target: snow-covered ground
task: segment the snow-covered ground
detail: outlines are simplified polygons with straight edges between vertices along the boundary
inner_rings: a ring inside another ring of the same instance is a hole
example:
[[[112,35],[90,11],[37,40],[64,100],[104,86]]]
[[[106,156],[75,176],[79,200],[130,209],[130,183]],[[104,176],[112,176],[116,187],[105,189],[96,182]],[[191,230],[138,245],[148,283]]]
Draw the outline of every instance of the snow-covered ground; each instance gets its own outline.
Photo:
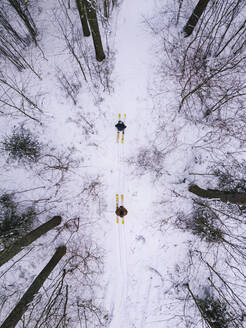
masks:
[[[163,234],[159,228],[160,220],[170,216],[172,204],[168,205],[166,211],[160,219],[158,202],[162,201],[168,204],[172,198],[170,185],[161,186],[153,182],[153,177],[149,174],[139,174],[133,165],[129,165],[129,158],[134,159],[141,147],[149,146],[155,136],[155,131],[158,126],[158,118],[150,92],[154,80],[155,66],[154,40],[145,22],[146,18],[150,17],[155,7],[155,1],[124,0],[117,10],[113,20],[111,37],[114,41],[115,61],[112,77],[114,90],[111,94],[104,94],[104,101],[99,105],[94,103],[86,88],[78,97],[78,105],[75,105],[61,97],[61,91],[57,84],[56,70],[59,65],[67,73],[73,72],[74,67],[71,63],[68,51],[57,36],[59,30],[55,18],[56,12],[51,2],[45,5],[40,20],[45,37],[42,41],[45,58],[37,59],[36,65],[42,74],[42,81],[35,77],[32,83],[32,93],[40,90],[45,115],[42,119],[43,126],[36,125],[36,132],[43,142],[60,148],[75,147],[75,158],[81,165],[72,169],[67,182],[62,189],[63,201],[58,203],[52,213],[72,217],[89,215],[93,223],[88,231],[104,250],[104,272],[102,282],[102,302],[109,314],[111,328],[126,328],[163,327],[163,321],[169,318],[172,314],[166,311],[164,290],[168,287],[165,276],[171,270],[183,255],[182,235],[175,232]],[[102,185],[99,206],[97,202],[86,212],[76,197],[83,186],[85,174],[97,176]],[[13,175],[11,170],[1,180],[14,190],[22,185],[23,189],[29,189],[33,184],[34,175],[30,172],[28,178],[23,182],[22,174],[15,173],[19,177],[11,179]],[[185,164],[181,159],[184,149],[181,153],[177,152],[167,162],[166,169],[169,173],[170,182],[176,181],[175,174],[182,172]],[[116,193],[124,195],[124,204],[128,211],[124,224],[116,223],[115,208]],[[118,113],[126,117],[126,131],[124,144],[116,144],[116,130],[114,126],[118,119]],[[95,122],[94,128],[96,132],[87,139],[80,129],[81,113]],[[45,255],[41,252],[40,258],[31,271],[23,286],[40,271]],[[167,130],[165,143],[169,144],[173,137],[173,126]],[[11,131],[13,124],[8,125],[4,133]],[[25,126],[33,127],[27,120]],[[51,26],[53,32],[48,34]]]
[[[153,182],[149,174],[139,175],[135,174],[133,167],[128,165],[127,159],[135,156],[141,147],[148,146],[150,141],[154,134],[157,125],[153,102],[149,90],[154,77],[154,68],[155,60],[153,48],[154,41],[145,23],[145,19],[150,17],[155,8],[154,2],[126,0],[122,3],[117,21],[116,40],[116,59],[113,77],[115,84],[114,93],[106,98],[102,106],[106,111],[107,119],[101,132],[101,152],[97,154],[99,163],[105,167],[106,190],[108,208],[105,217],[106,222],[101,222],[100,227],[104,234],[103,238],[105,250],[105,281],[106,285],[105,296],[105,303],[112,317],[111,328],[122,327],[163,327],[163,321],[171,315],[163,309],[165,282],[165,276],[169,267],[173,267],[183,253],[182,238],[177,232],[164,235],[159,230],[160,213],[155,209],[157,203],[161,196],[162,191]],[[125,198],[125,205],[128,211],[124,225],[116,223],[115,212],[115,193],[123,193]],[[116,144],[116,131],[112,128],[118,117],[118,113],[126,114],[126,131],[124,144]],[[183,151],[167,164],[167,169],[173,169],[172,176],[177,172],[179,164],[183,155]],[[170,190],[167,189],[166,202],[170,200]],[[163,215],[168,216],[168,212]]]
[[[158,328],[189,327],[185,312],[188,319],[196,310],[188,311],[186,307],[189,296],[186,287],[187,283],[198,290],[205,277],[204,269],[199,271],[200,264],[192,271],[191,250],[202,249],[210,261],[216,252],[187,232],[176,229],[174,223],[178,213],[189,213],[194,205],[188,190],[189,183],[201,183],[202,187],[216,186],[214,177],[209,180],[207,167],[216,160],[222,160],[240,145],[232,138],[224,139],[210,133],[212,127],[184,119],[183,113],[178,114],[177,86],[171,72],[169,77],[164,75],[165,55],[161,51],[163,41],[159,35],[162,28],[161,20],[171,18],[172,1],[168,2],[169,9],[165,12],[162,1],[133,0],[122,0],[114,10],[108,25],[100,26],[104,44],[109,43],[108,61],[98,64],[93,62],[92,41],[82,39],[81,48],[76,44],[82,32],[74,22],[80,24],[75,3],[60,0],[59,2],[45,1],[41,6],[38,22],[41,34],[40,46],[42,50],[30,47],[30,58],[41,79],[29,71],[16,74],[14,69],[5,68],[16,84],[23,83],[31,99],[36,99],[43,113],[31,113],[41,122],[34,122],[20,116],[10,119],[5,115],[1,121],[1,139],[22,123],[39,138],[45,149],[41,162],[31,167],[23,167],[6,163],[7,154],[3,154],[1,161],[2,171],[0,176],[4,192],[20,192],[20,202],[29,204],[31,199],[37,202],[42,212],[35,226],[46,221],[51,215],[62,215],[63,222],[70,222],[56,239],[56,231],[50,232],[21,253],[3,267],[2,273],[4,290],[10,296],[17,280],[16,297],[20,297],[48,260],[56,247],[64,243],[68,246],[68,257],[75,252],[86,258],[88,249],[95,251],[95,258],[104,261],[104,269],[91,262],[92,279],[85,283],[76,263],[64,281],[70,288],[69,309],[76,309],[75,302],[81,297],[93,298],[106,310],[105,325],[110,328]],[[76,41],[74,48],[78,53],[88,75],[93,77],[85,82],[76,62],[63,39],[72,35]],[[115,222],[116,194],[124,195],[124,205],[129,211],[124,221]],[[117,143],[115,126],[120,113],[127,126],[123,143]],[[72,100],[58,81],[63,75],[79,90]],[[55,170],[59,162],[46,161],[50,155],[61,157],[68,168],[63,170]],[[105,69],[113,70],[109,80],[110,87],[105,88],[105,76],[99,81],[99,73]],[[80,51],[84,50],[93,64],[89,72]],[[4,311],[9,312],[17,300],[8,296]],[[70,314],[75,326],[82,328],[84,323],[78,323],[76,311],[72,310]],[[90,319],[85,318],[87,328],[100,327]],[[181,26],[170,28],[174,34],[181,30]],[[74,20],[71,27],[66,12]],[[43,292],[42,302],[50,297]],[[19,260],[29,249],[31,254]],[[76,230],[77,217],[80,221],[80,228]],[[1,312],[1,321],[8,314]],[[50,281],[56,281],[55,272]],[[95,66],[99,70],[93,75]],[[221,261],[225,258],[222,250]],[[199,326],[204,327],[198,318]],[[63,268],[61,263],[59,275]]]

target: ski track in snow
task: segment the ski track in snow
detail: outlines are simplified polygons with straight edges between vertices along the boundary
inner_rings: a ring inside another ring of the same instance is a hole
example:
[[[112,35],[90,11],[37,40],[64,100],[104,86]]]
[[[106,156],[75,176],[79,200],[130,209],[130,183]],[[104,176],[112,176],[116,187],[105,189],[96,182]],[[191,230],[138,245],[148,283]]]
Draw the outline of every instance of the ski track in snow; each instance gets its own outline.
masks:
[[[130,246],[136,243],[136,238],[145,223],[145,216],[139,217],[138,212],[146,214],[151,203],[151,196],[138,191],[138,182],[129,180],[129,171],[125,162],[129,155],[134,155],[140,143],[144,144],[148,123],[152,109],[148,99],[147,90],[150,58],[148,54],[151,43],[150,36],[143,24],[144,16],[150,15],[152,4],[146,4],[142,6],[141,0],[123,0],[117,21],[116,42],[117,53],[113,79],[115,83],[115,91],[110,97],[106,97],[104,105],[107,109],[108,117],[112,120],[108,124],[114,125],[118,118],[118,113],[126,114],[126,131],[124,144],[116,144],[116,131],[106,133],[102,137],[107,145],[102,156],[108,157],[107,162],[111,162],[112,171],[109,180],[108,204],[112,204],[107,212],[111,217],[108,221],[108,231],[105,232],[107,257],[106,262],[107,288],[105,298],[106,305],[109,309],[112,320],[109,328],[127,328],[136,327],[140,328],[146,317],[146,309],[151,286],[148,279],[142,271],[143,267],[130,251]],[[124,205],[128,210],[128,214],[125,218],[125,224],[116,224],[115,211],[115,196],[118,192],[120,201],[120,193],[124,194]],[[132,280],[135,276],[138,281],[139,288],[144,278],[144,284],[139,295],[131,290]],[[103,130],[112,131],[109,126]],[[133,130],[131,126],[135,126],[138,128]],[[149,186],[139,187],[144,189]]]
[[[104,177],[103,185],[105,186],[105,201],[108,205],[107,209],[100,211],[100,220],[106,212],[105,220],[98,221],[98,227],[105,251],[105,280],[104,303],[110,315],[111,321],[108,328],[162,328],[163,324],[159,309],[161,302],[163,283],[159,275],[151,271],[151,267],[157,268],[161,265],[158,261],[159,244],[158,235],[152,234],[150,224],[153,213],[151,206],[155,197],[155,191],[153,186],[146,177],[135,177],[125,161],[131,156],[137,154],[138,149],[146,143],[148,134],[152,134],[150,129],[156,127],[152,120],[152,103],[147,91],[149,84],[153,59],[151,52],[152,38],[143,22],[145,16],[150,16],[156,1],[130,0],[123,0],[117,19],[116,39],[116,59],[115,68],[112,78],[115,83],[115,92],[109,96],[105,96],[103,105],[104,121],[98,113],[98,135],[95,135],[94,144],[88,144],[88,154],[83,154],[84,158],[91,157],[92,171]],[[85,137],[80,135],[80,130],[66,126],[67,115],[66,108],[67,104],[64,100],[59,106],[58,114],[54,113],[55,120],[47,119],[46,124],[50,126],[50,139],[60,139],[64,142],[69,143],[72,135],[78,142]],[[124,225],[120,222],[116,225],[115,210],[115,194],[124,194],[124,201],[128,212]],[[116,144],[116,130],[112,128],[118,119],[118,113],[126,114],[126,131],[124,144]],[[57,98],[56,94],[45,107],[50,108],[57,107]],[[55,67],[57,62],[57,56],[50,58],[50,67]],[[91,103],[83,99],[84,106],[90,109]],[[170,250],[172,246],[165,240],[167,246],[165,250]],[[50,80],[48,88],[52,88],[55,82]],[[179,158],[181,171],[183,167],[183,160]],[[170,162],[177,162],[177,158],[171,158]],[[60,125],[66,127],[60,129]]]
[[[146,176],[136,178],[126,162],[129,157],[136,155],[139,148],[145,145],[153,127],[152,102],[148,94],[148,89],[152,72],[153,56],[151,52],[152,38],[144,23],[144,17],[149,17],[154,8],[154,3],[145,1],[143,6],[142,0],[124,0],[121,6],[117,20],[116,39],[116,60],[113,78],[115,85],[115,90],[113,94],[105,98],[103,105],[107,116],[100,139],[105,148],[101,149],[102,164],[107,171],[110,166],[111,170],[106,178],[105,185],[109,186],[106,201],[108,205],[107,213],[107,223],[104,227],[105,248],[106,252],[105,269],[106,288],[105,293],[105,304],[110,312],[110,328],[160,328],[164,326],[160,316],[160,305],[162,296],[163,283],[158,275],[152,272],[150,268],[159,268],[161,264],[158,257],[161,237],[151,228],[153,211],[152,207],[157,192]],[[124,206],[128,209],[128,214],[125,218],[125,224],[116,223],[115,210],[115,196],[117,192],[119,196],[124,193]],[[126,130],[124,144],[116,144],[116,130],[112,129],[118,118],[118,113],[126,114]]]
[[[142,310],[142,318],[141,322],[140,327],[142,327],[144,328],[147,316],[148,316],[148,309],[150,294],[151,289],[152,285],[151,282],[152,284],[152,277],[150,277],[149,280],[148,284],[145,284],[148,286],[147,289],[144,300]]]

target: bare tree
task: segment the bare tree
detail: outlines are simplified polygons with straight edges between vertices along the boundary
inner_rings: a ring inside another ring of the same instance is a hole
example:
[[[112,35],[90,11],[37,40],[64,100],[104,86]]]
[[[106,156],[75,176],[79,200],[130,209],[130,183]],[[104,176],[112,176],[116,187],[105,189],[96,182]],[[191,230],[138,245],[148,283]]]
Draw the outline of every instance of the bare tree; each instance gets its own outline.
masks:
[[[189,240],[187,257],[184,263],[177,263],[177,269],[170,275],[171,287],[172,292],[168,296],[168,303],[173,304],[173,310],[175,314],[171,319],[174,325],[183,325],[191,328],[205,325],[211,328],[244,328],[245,312],[246,307],[244,294],[245,292],[243,270],[244,264],[235,267],[235,258],[240,261],[240,259],[232,256],[228,252],[228,256],[224,257],[224,251],[219,247],[215,248],[207,247],[202,243]],[[175,290],[175,302],[170,302],[170,298]]]
[[[75,149],[72,147],[68,147],[67,149],[60,151],[52,147],[44,151],[37,164],[34,168],[34,170],[39,177],[54,186],[58,190],[66,180],[65,177],[71,173],[73,169],[79,167],[80,163],[84,159],[78,159],[74,157]]]
[[[76,0],[77,9],[78,9],[82,26],[83,34],[86,37],[90,36],[90,32],[87,20],[86,11],[84,4],[85,3],[81,0]]]
[[[61,86],[63,91],[64,91],[66,98],[70,98],[75,106],[77,103],[77,98],[82,85],[80,79],[79,72],[77,71],[75,71],[73,75],[69,74],[65,74],[61,69],[57,67],[57,77]]]
[[[235,121],[235,117],[239,117],[241,123],[241,128],[246,123],[240,119],[244,114],[244,108],[243,104],[246,98],[245,61],[246,63],[244,35],[246,31],[246,22],[242,13],[245,9],[245,1],[238,0],[225,2],[219,1],[215,1],[208,5],[202,16],[201,16],[193,33],[191,41],[185,41],[182,36],[173,33],[171,22],[173,18],[173,11],[169,11],[170,18],[164,29],[162,29],[166,33],[160,34],[163,41],[163,51],[166,56],[165,63],[161,64],[163,77],[167,74],[172,80],[175,79],[177,90],[178,109],[185,114],[185,117],[191,120],[205,124],[210,127],[218,128],[228,130],[235,135],[240,133],[240,128],[235,131],[232,126],[232,120]],[[188,4],[182,3],[182,14],[186,11]],[[162,81],[163,85],[161,89],[165,90],[164,77]],[[159,31],[152,24],[152,29]]]
[[[1,33],[0,38],[1,44],[0,49],[0,53],[3,60],[4,58],[9,61],[20,71],[26,68],[30,69],[39,79],[41,78],[35,69],[31,62],[30,58],[27,58],[25,49],[30,46],[31,42],[31,38],[24,32],[20,29],[18,29],[18,25],[15,23],[20,23],[14,21],[12,15],[13,10],[10,6],[6,7],[3,3],[0,7],[0,29]]]
[[[7,318],[5,320],[1,326],[1,328],[14,328],[21,318],[23,314],[24,314],[28,307],[30,302],[31,302],[50,274],[61,259],[66,253],[66,247],[64,246],[60,246],[56,251],[52,258],[44,268],[35,279],[31,285],[28,289],[24,294],[15,307],[11,312]]]
[[[2,72],[0,75],[0,93],[1,91],[0,100],[0,114],[7,116],[21,115],[37,122],[40,122],[39,117],[43,112],[37,103],[36,99],[32,99],[35,97],[29,95],[29,90],[27,91],[29,81],[21,82],[16,80],[16,78],[7,75]]]
[[[96,56],[97,61],[101,62],[105,59],[105,55],[102,44],[100,32],[98,24],[97,16],[95,7],[96,5],[94,0],[89,1],[85,0],[82,0],[86,9],[87,16],[91,31],[95,50]]]
[[[16,41],[16,43],[20,44],[24,47],[26,47],[28,44],[29,43],[25,36],[21,35],[19,31],[16,31],[16,28],[14,27],[13,26],[9,20],[8,16],[6,12],[3,8],[1,8],[0,13],[0,22],[2,29],[2,31],[4,31]]]
[[[234,323],[235,319],[231,314],[229,310],[228,304],[223,300],[223,301],[218,298],[216,298],[211,294],[207,291],[203,297],[199,297],[195,296],[190,287],[187,283],[187,288],[201,316],[206,323],[208,327],[213,328],[227,328]]]
[[[17,239],[14,243],[4,250],[0,252],[0,266],[1,266],[7,262],[21,251],[25,247],[29,245],[46,233],[61,223],[61,218],[60,216],[56,216],[51,219],[34,230],[25,235],[19,239]]]
[[[199,19],[205,10],[209,1],[210,0],[199,0],[199,1],[191,15],[186,24],[183,30],[184,30],[185,33],[185,37],[187,37],[191,35]]]
[[[74,14],[72,11],[68,10],[66,4],[63,0],[59,0],[60,7],[59,12],[54,10],[54,16],[66,45],[70,53],[81,73],[89,91],[93,96],[96,104],[100,103],[103,99],[103,95],[105,92],[110,93],[112,92],[112,86],[113,82],[110,78],[113,67],[114,54],[110,48],[108,35],[110,32],[110,26],[108,22],[101,13],[99,6],[92,6],[91,4],[83,5],[90,11],[92,28],[91,26],[91,33],[94,26],[95,34],[93,31],[92,36],[99,40],[97,31],[99,31],[98,22],[93,19],[98,12],[98,18],[102,24],[102,31],[106,45],[102,52],[97,45],[98,54],[102,60],[105,54],[105,59],[100,62],[95,59],[94,50],[92,47],[91,42],[86,38],[81,37],[81,31],[78,27],[78,20],[79,16]],[[59,82],[66,86],[68,88],[71,96],[71,89],[63,78],[59,78]],[[87,13],[87,18],[89,23],[89,17]],[[75,97],[72,101],[76,101]]]
[[[17,239],[18,239],[31,230],[35,219],[37,215],[37,213],[34,203],[29,206],[21,206],[15,198],[13,194],[5,193],[7,192],[2,192],[0,199],[0,240],[1,248],[6,248]]]
[[[214,189],[203,189],[196,185],[192,185],[189,187],[189,191],[195,194],[200,197],[204,198],[215,199],[219,199],[223,202],[229,202],[233,204],[244,205],[246,205],[246,193],[231,191],[222,191]]]
[[[27,28],[32,38],[36,45],[37,45],[37,29],[30,13],[27,6],[26,5],[24,9],[24,4],[22,1],[18,0],[8,0],[10,4],[15,10],[16,12],[22,20],[25,25]]]
[[[108,326],[108,317],[101,301],[96,295],[95,288],[97,288],[99,275],[102,273],[102,254],[100,250],[89,238],[85,236],[81,238],[78,229],[79,220],[76,220],[76,229],[73,225],[71,220],[61,228],[67,230],[60,233],[71,234],[67,246],[67,255],[57,274],[52,277],[45,287],[44,292],[40,292],[37,298],[35,298],[22,318],[22,323],[24,327],[30,327],[41,328],[45,323],[45,327],[49,328],[58,327],[56,328],[70,327],[72,328],[77,325],[99,328]]]

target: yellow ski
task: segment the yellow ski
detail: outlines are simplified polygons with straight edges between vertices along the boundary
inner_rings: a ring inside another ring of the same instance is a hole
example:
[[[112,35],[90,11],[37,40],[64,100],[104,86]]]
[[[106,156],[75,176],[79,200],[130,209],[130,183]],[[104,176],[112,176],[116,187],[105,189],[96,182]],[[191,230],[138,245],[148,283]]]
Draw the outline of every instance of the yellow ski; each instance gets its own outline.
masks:
[[[122,132],[121,138],[121,142],[123,145],[124,141],[124,130],[126,127],[124,122],[125,122],[126,118],[126,114],[124,114],[124,121],[122,121],[121,119],[121,115],[119,112],[118,116],[119,122],[114,126],[118,129],[117,133],[116,142],[119,143],[120,136],[120,132]]]
[[[121,194],[121,206],[124,206],[124,196],[125,195]],[[122,219],[122,223],[123,225],[125,221],[124,220],[124,216]]]
[[[120,195],[116,194],[116,210],[119,206],[119,196]],[[116,220],[116,222],[119,223],[119,219],[117,215]]]
[[[124,131],[123,129],[122,134],[121,142],[123,145],[124,141]],[[126,120],[126,114],[124,114],[124,124]]]
[[[119,211],[119,215],[116,214],[116,222],[119,223],[119,217],[123,218],[122,219],[122,224],[124,224],[125,223],[124,216],[127,215],[127,210],[124,208],[122,209],[121,207],[125,207],[123,206],[124,200],[124,196],[122,193],[120,196],[120,202],[121,206],[119,206],[119,194],[116,194],[116,209],[118,214]],[[118,129],[117,134],[116,141],[119,145],[120,139],[120,134],[122,131],[121,138],[121,142],[123,145],[124,141],[124,135],[125,135],[124,131],[127,126],[125,125],[126,115],[127,114],[124,114],[124,118],[125,119],[121,120],[121,115],[119,112],[118,116],[119,122],[114,126]],[[123,209],[123,213],[122,212]]]

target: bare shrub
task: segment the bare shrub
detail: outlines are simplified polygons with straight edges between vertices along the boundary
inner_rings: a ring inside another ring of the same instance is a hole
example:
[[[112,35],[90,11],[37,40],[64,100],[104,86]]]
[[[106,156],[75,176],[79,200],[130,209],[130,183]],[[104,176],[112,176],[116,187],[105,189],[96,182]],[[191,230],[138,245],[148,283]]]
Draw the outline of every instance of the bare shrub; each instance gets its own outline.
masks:
[[[148,148],[144,147],[140,149],[138,153],[136,158],[130,158],[128,163],[134,166],[135,166],[137,170],[139,170],[140,174],[146,174],[146,172],[153,173],[157,179],[159,177],[163,174],[163,159],[164,161],[165,154],[154,145],[152,145],[152,146]]]
[[[219,189],[224,190],[228,190],[238,192],[246,192],[246,181],[245,177],[246,173],[246,161],[242,159],[240,162],[238,160],[234,159],[232,161],[224,162],[220,162],[214,163],[212,167],[211,165],[209,170],[217,179],[217,184]]]
[[[20,81],[17,76],[12,74],[12,75],[5,74],[2,70],[0,73],[0,88],[1,92],[0,103],[0,114],[5,116],[16,117],[23,116],[39,123],[40,123],[39,118],[43,112],[38,103],[39,98],[40,100],[40,95],[36,94],[35,97],[32,95],[30,95],[30,80],[26,78],[24,82],[21,78]]]
[[[74,155],[75,151],[74,147],[69,147],[64,150],[58,150],[54,147],[50,147],[47,145],[43,152],[38,164],[35,168],[37,175],[44,180],[54,185],[58,188],[65,182],[65,175],[72,171],[74,169],[78,167],[81,160],[76,159]]]
[[[197,304],[200,309],[204,319],[206,322],[211,323],[211,326],[215,328],[227,328],[229,327],[230,315],[228,316],[227,306],[225,302],[221,302],[219,299],[215,299],[212,295],[209,295],[205,297],[207,298],[199,298],[196,300]]]
[[[80,89],[82,85],[78,75],[78,74],[77,70],[73,75],[66,75],[61,69],[57,68],[57,77],[60,84],[64,93],[65,93],[66,98],[71,98],[75,106],[77,103],[77,99]]]
[[[202,240],[204,240],[209,243],[219,243],[223,241],[223,231],[220,226],[217,215],[207,207],[203,206],[198,206],[196,205],[193,210],[188,216],[183,213],[179,213],[176,219],[175,224],[179,228],[185,231],[189,231],[200,238]]]
[[[93,117],[92,113],[87,111],[84,114],[81,108],[78,112],[77,110],[75,117],[73,118],[69,117],[68,122],[72,122],[72,123],[76,124],[76,126],[82,130],[81,133],[86,137],[87,137],[92,134],[96,134],[96,128],[94,123],[93,122]]]
[[[231,314],[228,308],[226,301],[214,296],[211,291],[211,288],[203,288],[205,292],[203,296],[195,296],[191,290],[189,285],[187,283],[187,288],[193,300],[203,319],[207,325],[211,328],[227,328],[234,327],[234,319]]]

